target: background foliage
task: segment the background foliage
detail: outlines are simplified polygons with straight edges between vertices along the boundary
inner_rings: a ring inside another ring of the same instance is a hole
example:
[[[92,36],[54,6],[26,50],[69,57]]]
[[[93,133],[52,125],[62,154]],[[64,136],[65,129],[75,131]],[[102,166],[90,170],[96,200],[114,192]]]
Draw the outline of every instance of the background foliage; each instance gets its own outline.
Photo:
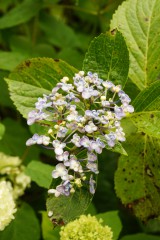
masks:
[[[37,126],[28,127],[25,121],[16,109],[15,105],[25,118],[28,111],[32,109],[37,98],[44,93],[48,93],[52,88],[52,84],[65,75],[72,76],[76,69],[92,70],[98,72],[100,76],[121,83],[131,98],[136,112],[122,121],[127,137],[127,141],[123,146],[129,156],[118,154],[124,153],[122,147],[114,152],[105,149],[99,160],[99,167],[98,186],[92,203],[87,211],[88,212],[104,219],[105,223],[112,227],[114,231],[114,239],[131,240],[145,239],[152,240],[160,239],[160,224],[159,220],[160,210],[160,195],[159,191],[160,185],[160,150],[159,133],[160,122],[159,118],[160,112],[159,54],[160,35],[158,25],[160,18],[158,11],[160,4],[159,0],[152,1],[148,0],[130,0],[125,2],[120,6],[122,0],[81,0],[77,1],[41,0],[26,0],[22,1],[12,0],[0,0],[0,87],[1,91],[0,98],[0,151],[10,156],[19,156],[27,167],[26,172],[32,179],[32,186],[19,201],[19,209],[16,214],[16,218],[0,235],[0,239],[7,240],[11,235],[13,240],[37,240],[41,239],[48,240],[59,240],[58,228],[53,229],[52,224],[46,216],[46,205],[47,189],[51,182],[50,174],[56,162],[52,153],[36,146],[29,148],[25,147],[25,142],[36,130]],[[7,85],[3,77],[8,79],[9,88],[14,105],[10,99]],[[98,35],[109,30],[110,28],[112,33]],[[117,29],[122,33],[113,33]],[[129,78],[126,83],[128,71],[129,70]],[[60,57],[64,61],[57,61]],[[116,13],[111,17],[118,6]],[[32,60],[27,60],[34,57],[38,57]],[[130,69],[128,63],[128,56],[130,63]],[[56,60],[49,60],[48,57]],[[121,62],[120,59],[127,59]],[[46,57],[42,60],[38,58]],[[90,43],[95,36],[96,38]]]

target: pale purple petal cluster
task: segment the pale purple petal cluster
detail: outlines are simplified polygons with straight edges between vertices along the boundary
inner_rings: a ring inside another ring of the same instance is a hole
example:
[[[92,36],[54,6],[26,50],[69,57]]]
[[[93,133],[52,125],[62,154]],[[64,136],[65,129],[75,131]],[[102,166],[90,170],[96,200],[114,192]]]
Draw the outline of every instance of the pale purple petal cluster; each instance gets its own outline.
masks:
[[[52,173],[52,176],[58,183],[55,189],[49,189],[49,194],[53,194],[57,197],[61,195],[69,196],[77,187],[79,188],[88,185],[88,188],[91,194],[94,194],[96,183],[94,179],[95,174],[98,174],[97,154],[101,154],[104,148],[114,148],[117,143],[125,141],[125,135],[121,126],[121,119],[134,111],[133,105],[130,105],[131,100],[127,94],[122,90],[120,85],[114,85],[111,81],[100,79],[97,73],[88,72],[86,75],[83,70],[75,74],[72,80],[65,76],[60,81],[52,90],[50,94],[39,97],[35,105],[35,109],[28,113],[28,126],[38,122],[44,126],[49,126],[46,134],[42,135],[34,134],[32,138],[28,139],[26,143],[27,146],[38,144],[54,151],[56,159],[58,163]]]

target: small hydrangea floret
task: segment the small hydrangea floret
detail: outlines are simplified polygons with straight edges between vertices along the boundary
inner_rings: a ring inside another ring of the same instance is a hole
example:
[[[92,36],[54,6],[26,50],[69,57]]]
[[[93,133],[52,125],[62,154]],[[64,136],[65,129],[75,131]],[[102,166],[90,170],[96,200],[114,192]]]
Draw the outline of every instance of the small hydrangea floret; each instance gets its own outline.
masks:
[[[35,109],[28,113],[28,125],[33,125],[36,121],[44,126],[48,126],[50,127],[45,135],[34,134],[26,143],[27,146],[38,144],[54,151],[56,160],[59,162],[52,173],[53,179],[57,179],[57,186],[53,189],[49,189],[48,194],[54,194],[57,198],[61,195],[69,196],[78,187],[82,187],[88,185],[91,194],[94,194],[96,185],[95,176],[98,172],[97,155],[102,153],[104,148],[114,148],[118,142],[122,142],[125,141],[125,134],[121,125],[121,120],[129,114],[134,112],[134,108],[130,104],[131,100],[127,94],[122,89],[120,85],[116,85],[108,80],[99,78],[97,73],[88,72],[86,76],[83,70],[73,76],[73,79],[69,79],[66,75],[61,79],[59,83],[54,87],[49,95],[43,95],[43,97],[39,97],[37,102],[35,104]]]

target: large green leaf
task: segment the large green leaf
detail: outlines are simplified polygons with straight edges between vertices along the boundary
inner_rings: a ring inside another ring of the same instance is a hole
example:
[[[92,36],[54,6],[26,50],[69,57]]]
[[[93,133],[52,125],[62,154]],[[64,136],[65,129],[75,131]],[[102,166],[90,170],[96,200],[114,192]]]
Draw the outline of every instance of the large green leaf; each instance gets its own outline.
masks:
[[[136,113],[131,117],[131,121],[132,119],[134,125],[138,128],[138,131],[144,132],[150,136],[157,137],[155,138],[160,138],[160,111],[147,111],[149,112]]]
[[[153,138],[148,136],[142,132],[142,133],[133,134],[129,137],[124,145],[127,150],[128,156],[129,157],[123,156],[120,157],[118,165],[118,169],[115,176],[115,187],[117,195],[121,198],[122,203],[126,205],[134,211],[135,215],[145,221],[151,217],[156,217],[160,215],[160,201],[159,203],[160,195],[159,189],[160,187],[160,142],[157,138]]]
[[[42,7],[43,5],[41,4],[43,4],[42,0],[26,0],[24,1],[11,10],[1,18],[0,19],[0,29],[8,28],[11,27],[18,25],[27,21],[37,14]]]
[[[27,203],[23,203],[15,215],[15,219],[6,227],[4,231],[0,232],[0,239],[3,240],[39,240],[40,238],[40,228],[38,220],[32,208]]]
[[[127,80],[128,75],[129,61],[128,51],[123,37],[122,36],[119,32],[113,31],[114,32],[103,34],[102,34],[94,39],[91,43],[85,57],[83,65],[83,70],[87,72],[89,71],[98,73],[101,78],[104,79],[108,79],[112,81],[116,84],[120,84],[120,85],[124,86]]]
[[[110,228],[111,226],[111,228],[113,232],[113,240],[117,240],[120,233],[122,229],[122,224],[119,216],[118,215],[118,211],[108,211],[110,212],[102,213],[95,216],[99,219],[102,219],[104,224],[108,225]]]
[[[50,166],[52,165],[45,164],[41,162],[37,161],[31,161],[28,165],[25,171],[25,173],[31,177],[32,181],[36,182],[39,186],[43,187],[48,189],[50,185],[52,180],[51,173],[52,172],[54,167]]]
[[[47,212],[52,211],[53,213],[52,219],[56,220],[58,222],[57,223],[62,220],[64,223],[68,223],[68,222],[73,220],[80,215],[83,214],[88,207],[91,201],[93,195],[90,194],[88,189],[84,187],[80,188],[77,188],[74,193],[73,193],[68,196],[60,195],[59,197],[55,197],[54,194],[50,194],[47,200]],[[55,182],[54,185],[55,187]]]
[[[19,111],[25,117],[27,116],[28,112],[34,109],[34,105],[38,97],[40,97],[44,94],[49,94],[53,88],[60,79],[64,76],[72,77],[77,70],[71,66],[63,61],[57,59],[45,58],[35,58],[26,61],[21,64],[9,75],[9,79],[6,79],[10,90],[11,98]]]
[[[130,116],[131,119],[138,129],[140,131],[142,131],[146,133],[151,136],[155,137],[160,138],[160,90],[160,82],[156,80],[156,82],[152,84],[147,88],[142,91],[141,92],[136,98],[133,103],[136,112]]]
[[[129,51],[130,60],[130,64],[129,75],[133,82],[137,85],[140,90],[142,90],[152,83],[160,78],[159,71],[160,73],[160,57],[159,59],[160,51],[160,27],[159,29],[160,16],[159,12],[160,6],[160,0],[129,0],[124,2],[123,2],[116,12],[113,16],[111,23],[111,30],[116,28],[122,33],[126,41]]]
[[[142,112],[151,111],[149,112],[156,111],[160,111],[160,81],[156,81],[156,82],[152,84],[144,90],[140,92],[140,93],[135,99],[132,104],[133,104],[134,108],[136,112]]]

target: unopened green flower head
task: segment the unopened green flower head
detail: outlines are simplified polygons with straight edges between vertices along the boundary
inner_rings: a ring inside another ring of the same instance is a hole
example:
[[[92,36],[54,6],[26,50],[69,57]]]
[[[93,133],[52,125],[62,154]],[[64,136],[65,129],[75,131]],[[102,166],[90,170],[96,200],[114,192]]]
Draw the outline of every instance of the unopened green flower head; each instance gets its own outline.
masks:
[[[113,234],[110,227],[106,226],[102,226],[102,219],[98,220],[95,216],[87,215],[81,215],[80,218],[69,223],[65,226],[61,228],[60,235],[60,240],[112,240]]]

